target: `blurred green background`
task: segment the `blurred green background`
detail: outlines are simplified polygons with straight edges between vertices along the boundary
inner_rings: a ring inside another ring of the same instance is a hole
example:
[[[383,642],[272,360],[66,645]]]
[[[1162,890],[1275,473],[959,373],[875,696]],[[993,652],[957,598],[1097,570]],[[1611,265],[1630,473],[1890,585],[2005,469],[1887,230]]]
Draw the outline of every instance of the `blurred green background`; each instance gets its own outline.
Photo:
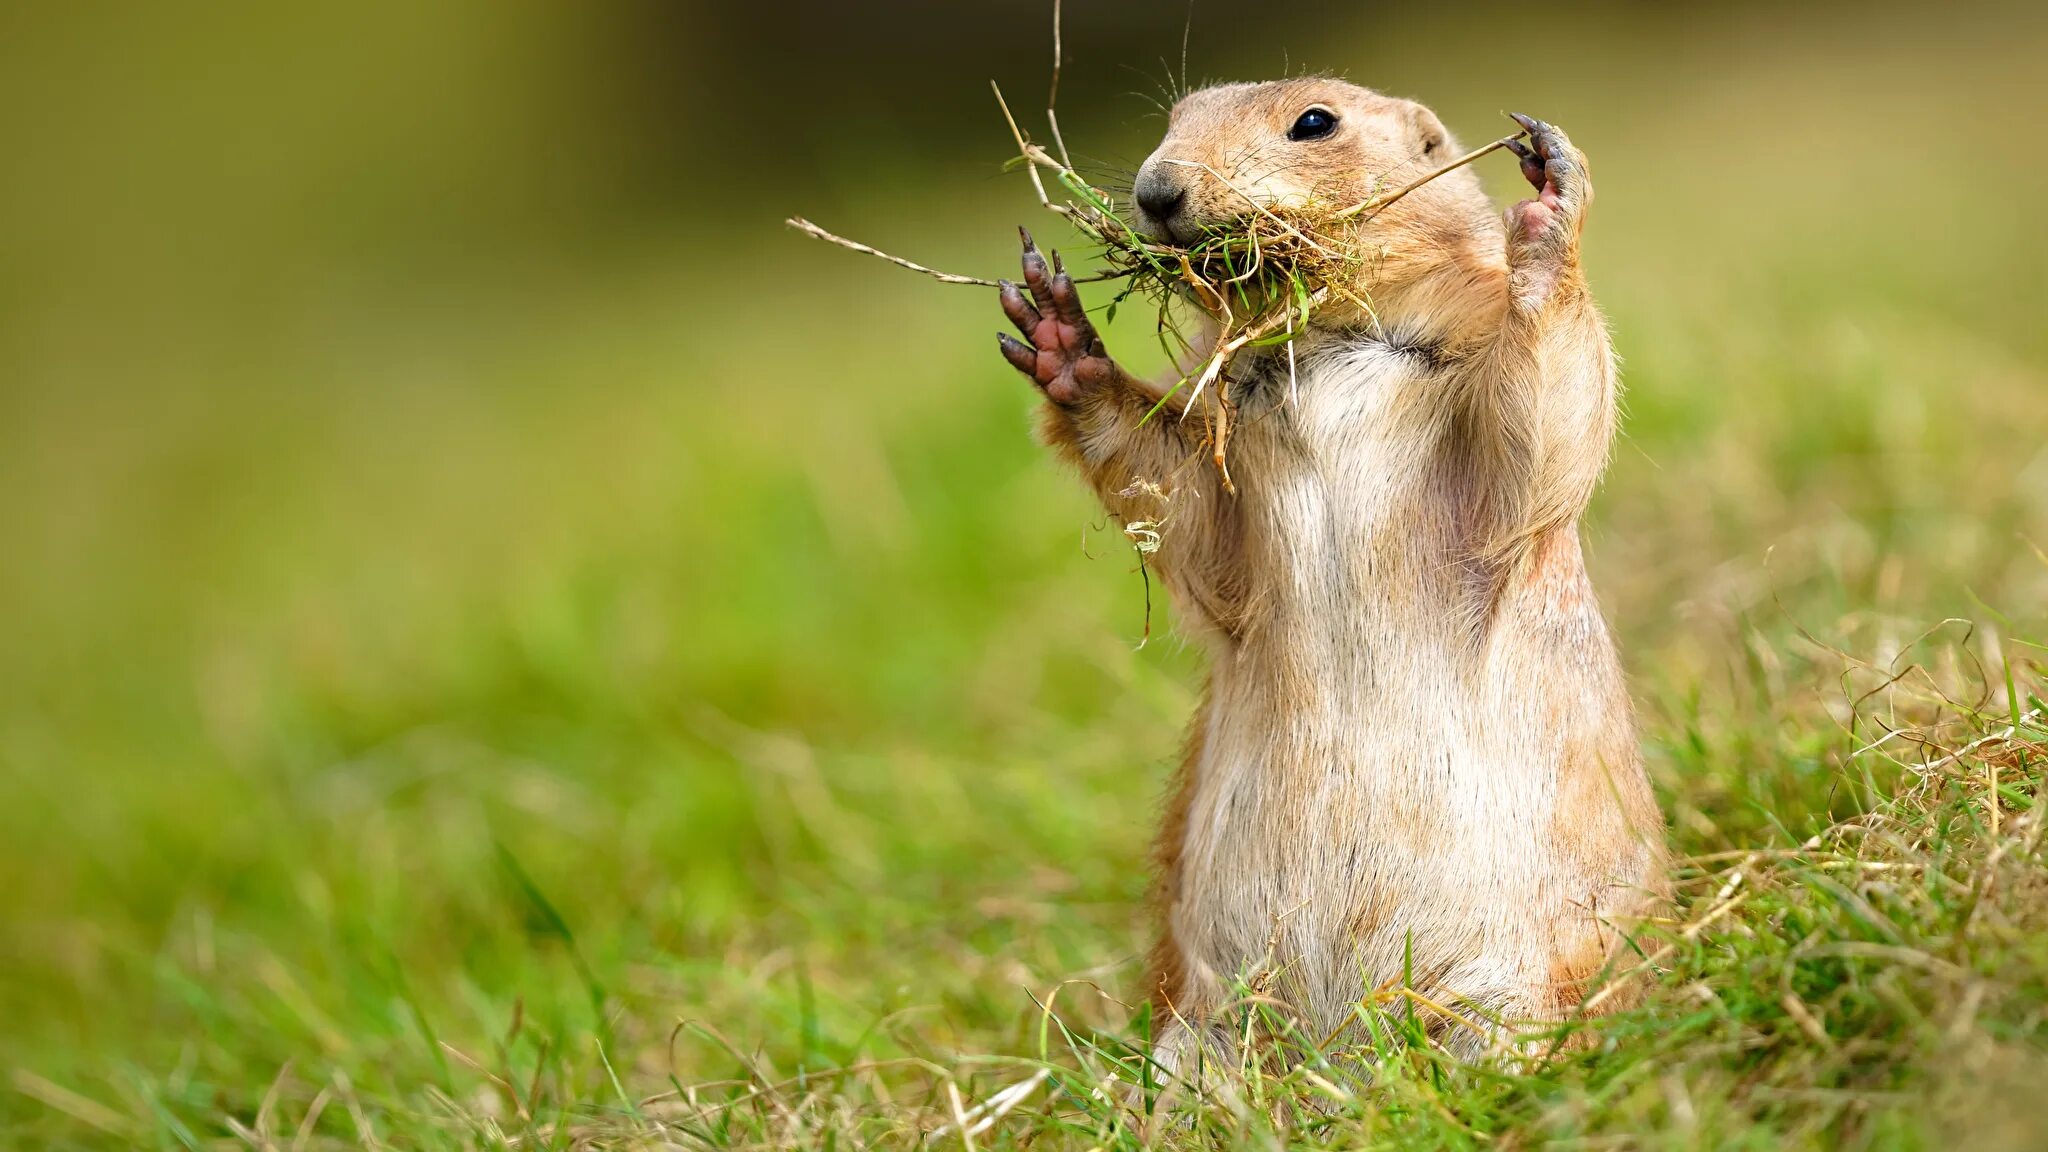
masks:
[[[1043,102],[1049,12],[1036,2],[734,5],[373,0],[350,5],[10,5],[0,20],[0,700],[0,1061],[17,1071],[0,1120],[29,1143],[219,1130],[208,1117],[251,1110],[284,1068],[299,1100],[340,1072],[378,1107],[475,1087],[438,1041],[475,1051],[520,1021],[553,1048],[513,1047],[540,1074],[607,1034],[635,1091],[718,1071],[706,1048],[664,1044],[679,1015],[797,1060],[842,1060],[867,1040],[1003,1049],[1026,1025],[1025,993],[1074,974],[1132,986],[1152,803],[1198,685],[1199,659],[1156,618],[1150,644],[1130,552],[1029,434],[1033,397],[995,355],[993,295],[927,281],[786,231],[788,213],[957,272],[1006,274],[1019,221],[1060,242],[1019,174],[985,81],[999,79],[1021,111]],[[2040,136],[2048,9],[1733,6],[1457,7],[1306,3],[1262,15],[1220,3],[1068,3],[1061,124],[1074,151],[1111,178],[1149,152],[1182,52],[1195,80],[1319,69],[1429,102],[1467,142],[1498,134],[1508,108],[1559,122],[1590,155],[1599,192],[1587,239],[1590,273],[1626,361],[1628,424],[1587,531],[1594,572],[1635,680],[1654,771],[1685,851],[1819,820],[1830,799],[1778,730],[1779,701],[1830,685],[1800,629],[1881,660],[1943,617],[1973,620],[1978,653],[2041,637],[2048,579],[2048,233]],[[1116,348],[1154,365],[1144,317],[1124,315]],[[1488,160],[1489,186],[1516,197],[1513,165]]]

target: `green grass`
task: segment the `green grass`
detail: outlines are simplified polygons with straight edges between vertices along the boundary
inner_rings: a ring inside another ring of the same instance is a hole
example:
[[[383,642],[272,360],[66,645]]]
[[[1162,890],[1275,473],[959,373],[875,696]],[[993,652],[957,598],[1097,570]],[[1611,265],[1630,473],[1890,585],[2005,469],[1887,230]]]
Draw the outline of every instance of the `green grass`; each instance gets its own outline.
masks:
[[[1627,362],[1629,422],[1586,533],[1595,576],[1632,673],[1648,758],[1683,864],[1676,917],[1642,941],[1657,962],[1650,1002],[1525,1061],[1465,1069],[1407,1042],[1397,1002],[1368,1082],[1356,1050],[1239,1071],[1202,1107],[1180,1094],[1136,1118],[1093,1095],[1105,1077],[1145,1078],[1130,1054],[1151,812],[1199,681],[1199,654],[1158,635],[1140,651],[1143,594],[1127,548],[1027,433],[1032,399],[994,353],[995,304],[781,232],[781,213],[818,210],[802,189],[743,227],[505,277],[376,286],[290,340],[235,317],[170,349],[82,339],[59,359],[10,341],[0,437],[0,995],[0,1142],[12,1147],[908,1147],[1007,1087],[1051,1071],[971,1147],[1277,1146],[2035,1147],[2048,1123],[2036,1086],[2048,1067],[2048,894],[2039,850],[2048,559],[2048,345],[2038,324],[2048,248],[2035,204],[2048,164],[2031,148],[2038,29],[1987,32],[1890,18],[1686,29],[1686,61],[1653,56],[1667,35],[1616,23],[1567,73],[1506,81],[1464,51],[1358,78],[1426,96],[1469,138],[1491,131],[1503,87],[1588,149],[1599,185],[1588,262]],[[1001,178],[984,173],[901,157],[900,182],[844,196],[833,227],[952,269],[999,274],[1013,258],[1009,225],[1039,212],[1020,178]],[[1885,107],[1884,139],[1941,144],[1902,189],[1896,152],[1870,145],[1868,109]],[[1497,28],[1451,22],[1402,33],[1501,54]],[[1541,54],[1586,31],[1530,27],[1513,49]],[[1118,317],[1114,348],[1148,349],[1146,317]],[[1654,99],[1616,101],[1656,58]]]

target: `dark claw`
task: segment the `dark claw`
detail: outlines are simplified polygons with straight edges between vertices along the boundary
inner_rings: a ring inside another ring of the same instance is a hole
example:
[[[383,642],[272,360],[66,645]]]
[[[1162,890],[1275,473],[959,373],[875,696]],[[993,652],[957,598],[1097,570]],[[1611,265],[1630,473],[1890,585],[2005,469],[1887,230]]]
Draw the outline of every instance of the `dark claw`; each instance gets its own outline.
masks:
[[[1080,387],[1108,387],[1122,378],[1120,369],[1110,360],[1082,305],[1074,282],[1057,250],[1050,253],[1050,266],[1028,228],[1020,226],[1022,286],[1006,280],[997,282],[1002,310],[1027,340],[999,333],[999,346],[1007,362],[1037,383],[1054,404],[1073,404],[1081,394]]]
[[[1521,172],[1525,178],[1540,191],[1546,180],[1544,163],[1532,149],[1518,140],[1510,140],[1506,145],[1518,158]]]
[[[1036,247],[1028,230],[1020,227],[1024,242],[1022,269],[1024,280],[1038,312],[1042,314],[1053,310],[1054,305],[1047,282],[1050,276],[1046,261]]]
[[[1034,348],[1004,333],[998,333],[999,346],[1006,360],[1015,368],[1025,375],[1036,379],[1036,363],[1038,354]]]
[[[1086,344],[1094,342],[1094,333],[1071,278],[1062,271],[1054,276],[1047,287],[1060,321],[1075,332],[1076,336]]]
[[[1041,318],[1039,314],[1014,283],[1007,280],[999,280],[999,299],[1004,313],[1024,336],[1030,337]]]
[[[1517,113],[1508,114],[1526,131],[1529,137],[1529,143],[1538,157],[1545,161],[1553,159],[1551,137],[1556,130],[1546,122]]]

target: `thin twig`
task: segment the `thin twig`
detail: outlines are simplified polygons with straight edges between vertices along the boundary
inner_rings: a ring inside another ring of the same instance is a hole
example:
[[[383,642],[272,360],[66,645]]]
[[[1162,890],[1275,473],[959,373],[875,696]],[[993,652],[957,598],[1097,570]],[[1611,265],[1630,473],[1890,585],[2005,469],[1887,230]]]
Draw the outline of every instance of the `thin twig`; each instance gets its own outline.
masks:
[[[1001,281],[940,271],[882,251],[865,244],[836,235],[801,217],[793,217],[786,220],[787,224],[815,238],[858,252],[874,256],[901,267],[930,276],[944,283],[1000,287]],[[1127,278],[1133,272],[1126,270],[1116,270],[1074,278],[1075,283],[1087,283]]]
[[[1229,359],[1246,345],[1267,336],[1291,323],[1292,309],[1273,315],[1245,329],[1228,340],[1221,342],[1211,354],[1197,381],[1197,385],[1188,402],[1190,408],[1206,386],[1217,379]],[[1326,286],[1309,295],[1310,309],[1321,305],[1327,299],[1329,290]]]
[[[836,235],[800,217],[790,217],[787,224],[816,238],[859,252],[874,256],[907,269],[933,277],[941,282],[996,287],[1000,286],[998,281],[944,272],[881,251],[868,245]]]
[[[1042,1083],[1050,1077],[1051,1069],[1041,1067],[1031,1076],[1000,1090],[984,1102],[957,1114],[960,1119],[954,1123],[943,1124],[929,1133],[929,1139],[935,1142],[956,1129],[957,1123],[964,1122],[967,1126],[961,1129],[964,1139],[983,1133],[1030,1095]]]
[[[1314,309],[1333,299],[1355,304],[1372,316],[1371,303],[1345,284],[1357,258],[1344,243],[1322,234],[1314,221],[1366,224],[1412,191],[1519,138],[1519,132],[1472,151],[1387,194],[1376,195],[1346,209],[1299,223],[1208,165],[1189,161],[1167,161],[1201,169],[1224,184],[1247,207],[1249,223],[1239,239],[1226,234],[1184,247],[1140,234],[1117,212],[1115,200],[1076,172],[1057,120],[1056,106],[1063,70],[1063,0],[1053,0],[1052,61],[1046,107],[1053,151],[1031,142],[995,81],[990,86],[1042,208],[1066,218],[1086,239],[1102,245],[1111,270],[1075,279],[1080,282],[1128,279],[1134,290],[1158,295],[1163,326],[1171,298],[1186,292],[1217,326],[1216,340],[1200,364],[1160,398],[1147,419],[1184,388],[1189,391],[1178,412],[1183,420],[1212,384],[1219,388],[1209,420],[1210,454],[1225,491],[1236,492],[1225,456],[1234,414],[1220,384],[1232,358],[1247,346],[1286,331],[1291,400],[1299,392],[1293,341],[1306,331]],[[799,217],[788,223],[809,235],[948,283],[993,287],[1001,281],[940,271],[829,232]],[[1263,291],[1248,301],[1243,284],[1268,281],[1293,287],[1296,299],[1277,299]],[[1049,171],[1072,198],[1053,199],[1041,167]],[[1230,304],[1233,288],[1248,314],[1240,317]]]
[[[1017,123],[997,82],[991,79],[991,88],[1021,155],[1029,156],[1031,148],[1025,135]],[[1055,211],[1059,210],[1048,197],[1035,164],[1026,164],[1027,172],[1042,205]]]
[[[1073,165],[1060,131],[1055,110],[1061,72],[1062,41],[1061,30],[1062,0],[1054,0],[1052,21],[1053,49],[1053,58],[1046,112],[1049,127],[1063,163],[1069,170]]]
[[[1454,170],[1470,163],[1521,138],[1524,133],[1518,132],[1497,140],[1463,155],[1384,197],[1375,196],[1336,213],[1333,219],[1345,219],[1371,208],[1373,214],[1365,219],[1370,220],[1395,202],[1421,187]]]
[[[959,1133],[965,1152],[975,1152],[973,1135],[969,1130],[963,1107],[962,1099],[956,1083],[949,1078],[944,1084],[954,1119],[954,1126]]]
[[[1181,64],[1180,89],[1184,91],[1189,89],[1188,75],[1189,71],[1188,62],[1188,52],[1192,23],[1194,0],[1189,0],[1186,17],[1184,24],[1181,48]],[[1169,81],[1172,75],[1169,69]]]
[[[1229,436],[1229,414],[1232,406],[1220,386],[1219,388],[1215,410],[1215,420],[1213,438],[1213,461],[1223,488],[1227,494],[1236,495],[1236,487],[1228,469],[1226,454],[1226,448]]]

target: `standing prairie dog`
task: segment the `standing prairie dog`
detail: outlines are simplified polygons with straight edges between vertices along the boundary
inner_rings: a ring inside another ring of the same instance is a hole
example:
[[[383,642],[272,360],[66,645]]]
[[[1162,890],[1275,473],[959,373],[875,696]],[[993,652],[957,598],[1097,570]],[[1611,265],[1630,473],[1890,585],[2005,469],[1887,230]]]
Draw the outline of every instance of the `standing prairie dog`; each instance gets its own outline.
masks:
[[[1537,195],[1499,214],[1468,167],[1427,183],[1360,228],[1367,269],[1354,289],[1373,309],[1321,308],[1288,360],[1276,350],[1248,350],[1229,366],[1223,385],[1238,414],[1228,447],[1236,494],[1223,490],[1199,418],[1145,417],[1167,388],[1131,377],[1108,356],[1065,272],[1024,240],[1024,292],[1005,282],[1000,301],[1024,339],[1001,336],[1002,353],[1046,394],[1045,438],[1085,476],[1118,521],[1161,524],[1153,565],[1213,657],[1205,702],[1193,721],[1156,845],[1159,934],[1147,978],[1162,1063],[1184,1062],[1194,1042],[1227,1051],[1221,1018],[1233,978],[1252,972],[1318,1036],[1340,1031],[1374,987],[1399,979],[1478,1026],[1438,1021],[1452,1048],[1477,1055],[1503,1023],[1557,1021],[1581,1009],[1590,985],[1631,958],[1626,934],[1666,896],[1664,828],[1641,763],[1623,674],[1584,569],[1577,526],[1607,457],[1616,419],[1616,361],[1579,264],[1579,239],[1592,190],[1584,157],[1556,127],[1519,116],[1529,140],[1513,147]],[[1329,78],[1210,87],[1184,97],[1134,186],[1142,229],[1176,242],[1263,205],[1353,204],[1438,167],[1460,149],[1430,109]]]

